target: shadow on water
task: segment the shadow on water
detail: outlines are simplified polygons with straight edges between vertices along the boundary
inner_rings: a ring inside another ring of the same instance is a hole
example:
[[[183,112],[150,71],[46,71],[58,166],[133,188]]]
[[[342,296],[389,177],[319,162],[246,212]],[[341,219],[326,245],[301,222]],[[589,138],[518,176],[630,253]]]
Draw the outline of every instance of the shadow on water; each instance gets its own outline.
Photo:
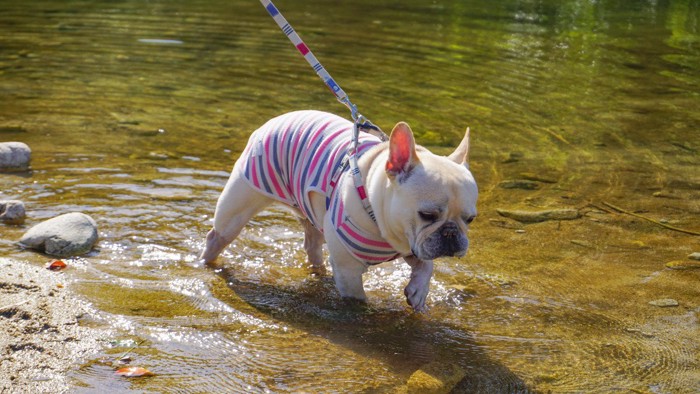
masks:
[[[370,359],[376,359],[391,367],[394,374],[405,377],[408,382],[407,387],[395,387],[396,392],[406,389],[410,392],[429,390],[436,392],[472,393],[477,392],[500,393],[525,393],[531,391],[519,377],[502,364],[490,358],[486,350],[477,344],[472,333],[430,317],[430,313],[420,314],[411,311],[386,308],[375,304],[364,304],[340,298],[331,277],[314,275],[297,287],[286,287],[246,281],[237,279],[233,267],[215,269],[219,276],[225,280],[230,290],[255,309],[279,321],[348,349]]]

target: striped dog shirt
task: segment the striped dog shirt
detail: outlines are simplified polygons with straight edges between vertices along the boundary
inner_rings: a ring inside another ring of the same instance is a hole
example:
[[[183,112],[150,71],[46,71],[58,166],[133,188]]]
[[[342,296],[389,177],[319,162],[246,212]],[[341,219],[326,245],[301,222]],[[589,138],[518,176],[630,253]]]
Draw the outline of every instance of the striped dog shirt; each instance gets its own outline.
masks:
[[[267,196],[299,210],[316,228],[321,229],[323,218],[316,218],[311,206],[310,192],[318,192],[326,197],[326,209],[332,213],[331,220],[342,243],[352,255],[368,264],[376,264],[397,258],[398,254],[384,239],[374,236],[354,225],[344,212],[344,206],[338,193],[334,193],[338,179],[342,182],[351,177],[344,174],[348,169],[345,158],[352,145],[353,124],[347,120],[335,115],[318,111],[297,111],[274,118],[255,131],[239,160],[244,160],[243,175],[250,185]],[[380,142],[378,138],[366,133],[360,133],[356,153],[358,157]]]

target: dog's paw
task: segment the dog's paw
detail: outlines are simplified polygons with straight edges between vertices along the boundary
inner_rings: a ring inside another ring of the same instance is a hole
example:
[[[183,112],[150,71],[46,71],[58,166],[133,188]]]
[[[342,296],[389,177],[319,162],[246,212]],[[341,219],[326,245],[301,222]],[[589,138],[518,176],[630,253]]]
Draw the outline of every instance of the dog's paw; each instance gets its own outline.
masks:
[[[429,284],[430,276],[426,279],[419,276],[416,276],[411,278],[409,283],[404,290],[404,295],[406,296],[407,302],[416,312],[423,312],[427,310],[426,302],[429,289]]]

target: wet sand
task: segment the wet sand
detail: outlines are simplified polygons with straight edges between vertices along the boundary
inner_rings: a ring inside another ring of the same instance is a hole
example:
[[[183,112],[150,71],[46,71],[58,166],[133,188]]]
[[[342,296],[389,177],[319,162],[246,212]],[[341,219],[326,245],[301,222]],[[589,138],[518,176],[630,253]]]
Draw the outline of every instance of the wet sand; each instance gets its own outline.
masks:
[[[22,261],[0,258],[0,393],[57,393],[68,392],[71,386],[69,376],[87,359],[96,355],[110,336],[108,330],[88,326],[86,322],[95,316],[94,309],[71,290],[70,278],[61,272],[53,272],[39,266]]]

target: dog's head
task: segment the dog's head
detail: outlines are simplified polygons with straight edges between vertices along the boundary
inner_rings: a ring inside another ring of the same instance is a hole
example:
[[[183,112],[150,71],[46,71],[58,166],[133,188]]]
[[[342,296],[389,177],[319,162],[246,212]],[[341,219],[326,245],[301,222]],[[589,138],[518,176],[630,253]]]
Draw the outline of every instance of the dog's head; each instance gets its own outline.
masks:
[[[391,134],[386,169],[391,197],[389,211],[389,215],[385,216],[389,231],[398,236],[397,232],[403,232],[403,236],[414,255],[422,260],[430,260],[443,256],[465,256],[469,243],[467,235],[470,224],[476,215],[477,185],[468,167],[469,137],[469,128],[457,149],[447,157],[435,155],[421,146],[416,146],[412,131],[406,123],[401,122],[396,125]]]

